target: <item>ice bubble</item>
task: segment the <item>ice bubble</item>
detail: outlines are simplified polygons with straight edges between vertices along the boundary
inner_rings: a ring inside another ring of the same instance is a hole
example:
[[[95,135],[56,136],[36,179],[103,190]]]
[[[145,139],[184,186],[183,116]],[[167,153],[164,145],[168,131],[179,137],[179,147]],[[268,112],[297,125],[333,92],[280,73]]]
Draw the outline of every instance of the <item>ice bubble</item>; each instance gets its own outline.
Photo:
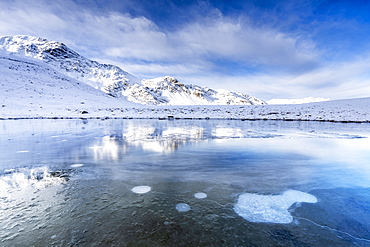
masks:
[[[292,215],[288,212],[288,208],[293,204],[297,202],[316,203],[317,201],[316,197],[312,195],[299,191],[293,190],[289,190],[280,195],[260,195],[251,193],[247,193],[240,195],[236,204],[234,207],[234,211],[239,215],[245,219],[252,222],[279,223],[285,224],[293,221]]]
[[[203,199],[207,198],[207,194],[206,194],[202,192],[198,192],[200,193],[196,193],[195,192],[194,197],[198,199]]]
[[[132,192],[139,194],[143,194],[148,192],[151,191],[151,187],[149,186],[137,186],[133,188],[132,187]]]
[[[22,150],[20,151],[15,152],[17,153],[28,153],[30,151],[28,150]]]
[[[188,204],[184,203],[179,203],[176,205],[176,209],[180,212],[186,212],[190,210],[190,206]]]
[[[74,164],[70,166],[73,168],[75,168],[84,166],[84,164]]]

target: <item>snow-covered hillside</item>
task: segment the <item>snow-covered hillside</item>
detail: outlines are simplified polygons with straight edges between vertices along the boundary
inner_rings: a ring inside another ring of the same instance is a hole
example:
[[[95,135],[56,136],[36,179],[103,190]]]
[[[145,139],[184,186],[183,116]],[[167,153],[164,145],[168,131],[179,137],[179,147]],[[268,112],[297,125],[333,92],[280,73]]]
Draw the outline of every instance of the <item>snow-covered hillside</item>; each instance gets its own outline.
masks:
[[[136,104],[119,99],[113,97],[65,75],[55,70],[43,62],[22,57],[17,57],[0,53],[0,117],[13,116],[27,116],[38,117],[46,115],[50,117],[64,115],[65,117],[70,114],[86,114],[87,112],[101,108],[122,107],[135,106]]]
[[[327,98],[323,98],[305,97],[307,98],[297,99],[273,99],[266,101],[269,104],[301,104],[308,103],[319,102],[328,101],[331,99]]]
[[[205,87],[194,85],[185,85],[171,77],[162,77],[150,80],[141,80],[118,67],[113,65],[101,64],[95,61],[90,60],[80,55],[66,46],[65,44],[36,37],[19,35],[15,36],[6,36],[0,37],[0,49],[14,55],[30,57],[41,60],[60,72],[68,76],[85,83],[93,87],[118,98],[124,98],[132,102],[149,105],[255,105],[265,104],[265,102],[257,98],[245,94],[232,92],[223,89],[219,90],[215,90]]]

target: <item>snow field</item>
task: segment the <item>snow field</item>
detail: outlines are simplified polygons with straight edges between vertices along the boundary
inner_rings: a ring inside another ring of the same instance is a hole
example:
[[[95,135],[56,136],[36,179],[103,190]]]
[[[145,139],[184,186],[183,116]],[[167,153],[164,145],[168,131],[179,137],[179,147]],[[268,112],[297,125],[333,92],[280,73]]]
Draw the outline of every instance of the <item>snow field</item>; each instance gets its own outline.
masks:
[[[225,119],[254,120],[317,121],[350,122],[370,122],[370,98],[331,101],[325,102],[296,105],[275,105],[253,106],[141,106],[137,105],[133,107],[106,107],[110,103],[115,103],[115,99],[110,99],[103,103],[96,95],[96,101],[86,99],[84,104],[76,103],[74,106],[73,103],[62,105],[65,99],[50,101],[46,99],[36,101],[31,98],[24,97],[21,100],[9,97],[5,100],[6,106],[0,108],[0,118],[4,119],[23,118],[103,118],[127,118],[171,120],[174,119]],[[119,102],[121,105],[126,104],[126,102]]]

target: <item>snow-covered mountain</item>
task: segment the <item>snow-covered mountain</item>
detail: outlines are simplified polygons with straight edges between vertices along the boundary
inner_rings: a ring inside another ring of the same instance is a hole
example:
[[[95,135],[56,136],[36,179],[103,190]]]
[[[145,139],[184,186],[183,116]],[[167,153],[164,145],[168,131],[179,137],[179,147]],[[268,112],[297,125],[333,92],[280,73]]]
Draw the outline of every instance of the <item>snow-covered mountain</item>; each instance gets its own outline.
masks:
[[[15,35],[17,36],[6,36],[0,37],[0,49],[14,55],[21,55],[38,59],[46,63],[63,74],[82,82],[111,95],[118,98],[124,98],[132,102],[149,105],[256,105],[265,104],[265,102],[257,98],[241,93],[231,92],[227,90],[223,89],[216,90],[205,87],[194,85],[184,85],[174,78],[169,76],[148,80],[141,80],[118,67],[113,65],[103,64],[87,59],[69,48],[63,43],[30,36]]]
[[[0,49],[7,51],[14,55],[22,55],[38,59],[50,65],[62,73],[87,84],[97,89],[115,96],[119,96],[121,91],[136,83],[140,83],[140,80],[134,76],[114,65],[101,64],[95,61],[90,60],[80,55],[76,52],[68,48],[65,44],[31,36],[15,35],[17,36],[6,36],[0,37]]]
[[[142,80],[142,88],[158,102],[163,105],[258,105],[265,104],[265,102],[257,98],[245,94],[233,92],[223,89],[216,90],[192,84],[188,85],[183,84],[174,78],[168,76],[147,80]],[[129,89],[124,94],[128,93],[127,96],[130,101],[141,103],[130,98],[132,94]],[[157,104],[153,100],[153,104]]]

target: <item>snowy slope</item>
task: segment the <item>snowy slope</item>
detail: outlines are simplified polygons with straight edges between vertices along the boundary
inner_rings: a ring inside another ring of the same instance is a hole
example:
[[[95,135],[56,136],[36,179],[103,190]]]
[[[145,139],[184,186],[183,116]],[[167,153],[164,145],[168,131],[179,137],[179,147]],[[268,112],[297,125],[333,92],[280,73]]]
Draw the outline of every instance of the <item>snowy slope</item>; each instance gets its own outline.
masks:
[[[47,117],[60,116],[62,113],[65,117],[73,113],[80,114],[84,111],[87,112],[102,108],[134,106],[136,104],[119,99],[114,98],[81,82],[62,74],[46,64],[40,61],[23,58],[0,53],[0,117],[15,116],[30,116],[34,117],[43,116]]]
[[[62,43],[57,42],[35,37],[18,35],[16,36],[6,36],[0,37],[0,50],[6,51],[14,55],[19,55],[26,56],[41,60],[60,72],[68,76],[85,83],[91,86],[115,97],[123,97],[132,102],[149,105],[233,105],[266,104],[261,100],[245,94],[230,92],[224,89],[218,90],[213,90],[208,88],[195,85],[186,85],[182,84],[172,77],[162,77],[150,80],[141,80],[118,67],[113,65],[101,64],[95,61],[90,60],[80,55]]]
[[[323,98],[305,97],[307,98],[297,99],[273,99],[266,101],[269,104],[299,104],[310,103],[317,102],[330,101],[330,99],[328,98]]]
[[[233,106],[180,106],[142,107],[135,107],[123,110],[122,117],[145,118],[159,118],[200,119],[228,119],[251,120],[281,120],[290,121],[294,120],[303,121],[322,121],[345,122],[370,122],[370,98],[362,98],[358,99],[336,100],[322,102],[287,105],[255,105]]]

